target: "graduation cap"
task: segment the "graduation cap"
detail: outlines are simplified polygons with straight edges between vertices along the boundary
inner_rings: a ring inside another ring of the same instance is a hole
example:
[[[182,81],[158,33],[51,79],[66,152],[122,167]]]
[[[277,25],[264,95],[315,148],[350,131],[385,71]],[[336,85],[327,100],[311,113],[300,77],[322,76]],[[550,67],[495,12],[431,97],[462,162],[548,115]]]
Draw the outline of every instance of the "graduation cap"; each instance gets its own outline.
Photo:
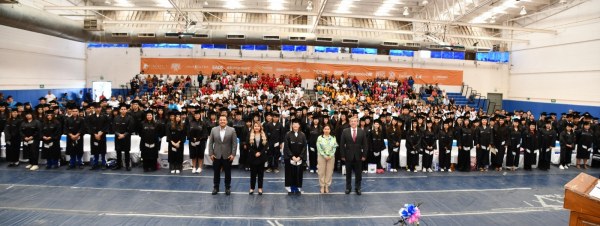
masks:
[[[169,112],[169,115],[173,115],[175,116],[182,115],[180,114],[182,113],[177,110],[173,110]]]
[[[47,99],[45,97],[41,97],[37,99],[40,100],[38,101],[45,100]]]
[[[290,122],[295,123],[301,124],[301,120],[296,118],[297,119],[294,119]]]
[[[44,112],[46,113],[44,114],[49,115],[54,115],[55,114],[54,110],[48,110]]]
[[[382,121],[379,119],[377,119],[372,122],[375,123],[382,124]]]
[[[17,107],[20,107],[24,105],[22,104],[24,103],[18,102],[14,105]]]
[[[449,118],[443,121],[445,122],[442,123],[446,124],[450,124],[454,121],[453,120]]]
[[[574,127],[574,124],[570,122],[568,122],[568,124],[567,122],[565,126],[568,127]]]
[[[24,105],[27,106],[25,105],[30,105],[31,107],[31,103],[29,102],[25,102]]]
[[[545,124],[550,124],[554,121],[551,119],[547,119],[546,121],[545,119]]]
[[[393,120],[398,121],[401,119],[397,116],[393,116],[392,119]]]
[[[230,110],[226,107],[221,107],[220,110],[220,112],[226,112]]]
[[[591,119],[592,117],[592,116],[589,112],[585,112],[582,116],[587,119]]]
[[[118,113],[119,109],[118,107],[116,107],[112,108],[113,113],[115,111],[117,111]]]
[[[586,125],[590,125],[590,122],[588,121],[584,121],[583,125],[585,126]]]
[[[342,113],[340,114],[344,115],[348,115],[349,112],[345,110],[340,112]]]
[[[553,112],[548,114],[551,116],[557,116],[557,114]]]
[[[154,114],[154,112],[150,109],[143,112],[147,115],[148,114]]]
[[[539,115],[543,116],[547,116],[547,113],[545,112],[543,112]]]
[[[272,114],[272,117],[280,117],[280,114],[277,112],[272,112],[271,116]]]
[[[358,114],[358,111],[355,109],[354,108],[351,112],[353,113],[351,114]]]
[[[483,116],[483,118],[482,116],[480,120],[484,120],[488,121],[491,119],[487,116]]]
[[[527,124],[530,126],[532,125],[536,126],[536,122],[535,121],[531,121]]]
[[[23,115],[32,114],[33,114],[33,111],[29,110],[25,110],[23,113],[25,114]]]
[[[129,105],[128,105],[125,103],[120,103],[119,105],[119,109],[123,107],[126,107],[124,108],[129,109]]]
[[[475,123],[479,123],[480,122],[479,119],[475,118],[477,119],[475,119],[470,122]]]
[[[434,122],[432,120],[428,119],[426,120],[426,124],[431,124]]]

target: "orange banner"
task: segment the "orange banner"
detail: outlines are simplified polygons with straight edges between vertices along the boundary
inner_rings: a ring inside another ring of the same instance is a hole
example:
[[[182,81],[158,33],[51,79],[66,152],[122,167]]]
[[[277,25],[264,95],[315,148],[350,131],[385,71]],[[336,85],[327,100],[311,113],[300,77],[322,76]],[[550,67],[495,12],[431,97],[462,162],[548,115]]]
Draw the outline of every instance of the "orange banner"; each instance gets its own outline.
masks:
[[[412,76],[416,83],[421,84],[433,84],[438,83],[441,85],[462,85],[463,79],[463,71],[455,70],[443,70],[379,66],[332,64],[297,62],[267,61],[243,60],[209,59],[185,58],[141,58],[141,69],[146,74],[189,75],[195,75],[201,72],[204,74],[209,74],[215,71],[221,72],[223,70],[230,72],[253,72],[279,75],[293,75],[298,74],[305,79],[314,79],[317,74],[339,75],[344,74],[345,76],[356,77],[360,80],[371,79],[376,77],[394,79],[401,79]]]

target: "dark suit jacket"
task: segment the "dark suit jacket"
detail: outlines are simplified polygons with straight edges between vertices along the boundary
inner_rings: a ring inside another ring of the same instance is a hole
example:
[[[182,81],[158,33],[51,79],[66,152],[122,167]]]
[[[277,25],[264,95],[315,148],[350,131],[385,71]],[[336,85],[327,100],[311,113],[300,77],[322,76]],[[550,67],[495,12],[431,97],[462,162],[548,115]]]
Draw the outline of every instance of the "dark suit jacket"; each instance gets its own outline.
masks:
[[[249,149],[249,162],[253,165],[260,165],[265,163],[267,159],[267,149],[268,143],[264,145],[263,146],[262,139],[261,139],[259,143],[255,143],[251,145],[249,141],[250,137],[248,134],[248,140],[246,140],[247,145],[248,143]],[[257,158],[256,155],[257,152],[260,152],[261,156]]]
[[[363,129],[357,128],[356,142],[352,140],[351,127],[350,127],[343,130],[340,140],[340,151],[341,157],[347,159],[345,160],[351,162],[356,160],[359,161],[363,158],[367,158],[369,148],[368,145],[368,141],[366,132]]]

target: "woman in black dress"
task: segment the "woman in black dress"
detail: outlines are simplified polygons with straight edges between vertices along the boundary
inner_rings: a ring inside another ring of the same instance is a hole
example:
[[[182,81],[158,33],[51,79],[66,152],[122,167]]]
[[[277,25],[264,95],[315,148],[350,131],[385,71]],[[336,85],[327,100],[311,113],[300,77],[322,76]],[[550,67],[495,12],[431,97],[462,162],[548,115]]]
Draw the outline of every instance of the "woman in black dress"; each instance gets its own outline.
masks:
[[[308,137],[309,155],[309,167],[310,173],[315,173],[317,169],[317,146],[316,148],[317,139],[322,133],[322,128],[319,122],[320,120],[318,115],[313,116],[312,124],[308,127],[307,132]]]
[[[518,168],[519,164],[521,149],[522,132],[520,123],[520,119],[513,119],[512,126],[509,130],[508,134],[507,145],[506,166],[508,170],[514,171]]]
[[[422,167],[423,172],[433,172],[432,168],[432,164],[434,152],[435,149],[437,149],[437,135],[433,128],[433,123],[429,118],[426,122],[426,129],[422,133],[422,144],[423,148]]]
[[[55,112],[52,110],[48,110],[45,117],[44,122],[42,125],[41,137],[42,145],[42,158],[45,158],[47,160],[46,169],[58,168],[58,161],[61,155],[60,140],[62,133],[61,128],[61,124],[55,118]]]
[[[249,194],[252,195],[256,187],[255,188],[258,178],[258,194],[262,196],[263,190],[263,180],[266,158],[268,150],[267,149],[268,145],[267,138],[260,123],[254,123],[252,126],[252,130],[249,136],[247,141],[249,148],[249,159],[248,159],[251,171],[251,175],[250,188]]]
[[[510,128],[506,125],[504,116],[499,116],[498,120],[499,120],[498,124],[494,125],[493,129],[494,139],[494,146],[496,150],[496,154],[492,153],[492,167],[497,171],[502,171],[505,154],[507,150],[509,133]]]
[[[532,120],[529,124],[527,131],[523,133],[522,138],[522,149],[524,149],[524,169],[529,171],[532,169],[532,165],[536,164],[537,160],[536,157],[536,153],[539,152],[540,144],[540,137],[539,133],[536,129],[536,123]]]
[[[202,168],[208,135],[209,129],[202,119],[202,113],[200,108],[197,108],[193,115],[193,117],[190,121],[188,125],[188,135],[189,155],[192,162],[192,173],[200,173],[202,170]]]
[[[385,135],[381,126],[382,122],[378,119],[374,120],[373,129],[368,137],[370,142],[368,147],[370,148],[367,158],[367,162],[370,164],[375,164],[378,170],[383,168],[381,164],[381,152],[386,148],[385,143]]]
[[[20,128],[22,121],[21,117],[20,117],[17,109],[16,108],[11,111],[7,120],[6,128],[5,126],[4,130],[6,146],[6,161],[9,162],[8,167],[15,167],[19,165],[19,159],[21,143]]]
[[[421,149],[421,132],[418,128],[418,122],[414,119],[411,124],[411,128],[407,134],[406,141],[405,145],[407,150],[407,171],[411,171],[416,172],[416,167],[419,161],[419,153]]]
[[[181,118],[181,113],[175,110],[171,114],[175,116],[172,121],[168,125],[166,135],[167,133],[168,151],[168,157],[170,168],[172,174],[181,174],[184,152],[184,144],[186,137],[186,127],[184,123]]]
[[[154,116],[152,110],[147,110],[149,111],[145,111],[145,115],[144,119],[141,124],[140,131],[140,147],[141,155],[143,162],[143,166],[144,172],[157,171],[157,162],[160,145],[161,132],[163,129],[159,123],[154,120]]]
[[[285,186],[290,188],[289,195],[295,194],[296,195],[301,195],[302,182],[303,178],[303,170],[306,165],[306,156],[307,142],[305,134],[301,130],[300,120],[296,119],[292,122],[292,131],[287,133],[284,139],[285,179]]]
[[[459,150],[458,155],[457,171],[467,172],[471,170],[471,150],[473,147],[473,140],[474,138],[473,133],[473,129],[470,124],[470,120],[465,118],[463,123],[465,124],[460,128],[460,132],[458,132],[459,136],[457,140],[458,150]]]
[[[553,148],[555,145],[557,138],[556,131],[552,127],[552,121],[553,120],[549,119],[544,122],[544,128],[539,130],[540,136],[540,150],[538,160],[538,169],[547,171],[550,167],[551,156]]]
[[[396,116],[392,118],[391,125],[387,128],[388,149],[389,155],[387,163],[390,163],[390,172],[399,172],[397,171],[400,167],[400,158],[399,154],[400,150],[402,133],[403,129],[402,121]]]
[[[594,138],[593,132],[590,128],[591,126],[589,121],[584,121],[581,129],[576,132],[577,151],[576,160],[576,166],[579,170],[582,167],[588,169],[587,163],[590,157],[590,153],[592,152],[592,146]],[[581,167],[580,164],[582,163],[584,164]]]
[[[559,169],[563,170],[564,169],[568,169],[568,167],[571,163],[572,151],[574,150],[575,146],[575,135],[573,131],[573,124],[571,123],[566,123],[565,126],[565,131],[560,132],[559,140],[560,146],[561,144],[560,151],[560,158]]]
[[[38,165],[40,141],[41,135],[41,123],[33,118],[33,112],[29,111],[24,111],[25,119],[21,124],[20,129],[20,136],[23,142],[23,158],[29,158],[29,164],[25,167],[33,171],[39,169]]]
[[[453,138],[453,131],[449,128],[452,123],[452,119],[447,119],[443,122],[442,129],[438,132],[439,148],[439,163],[440,171],[444,172],[444,171],[448,170],[448,172],[452,172],[451,165],[451,153]]]

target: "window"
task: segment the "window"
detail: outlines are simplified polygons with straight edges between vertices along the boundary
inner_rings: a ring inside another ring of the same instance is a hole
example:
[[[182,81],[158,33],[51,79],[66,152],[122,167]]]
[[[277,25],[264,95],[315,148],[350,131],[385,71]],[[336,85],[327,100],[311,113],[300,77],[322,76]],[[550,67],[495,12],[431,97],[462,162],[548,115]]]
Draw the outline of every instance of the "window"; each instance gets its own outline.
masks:
[[[510,56],[509,52],[487,52],[489,53],[483,52],[480,52],[476,53],[476,60],[478,61],[495,62],[504,63],[508,63],[509,61],[509,56]]]
[[[351,51],[354,54],[371,54],[376,55],[377,53],[377,49],[373,48],[352,48]]]
[[[431,51],[431,58],[450,59],[455,59],[464,60],[465,58],[465,53],[463,52],[444,51],[443,51]]]
[[[118,44],[112,43],[88,43],[88,48],[128,48],[129,46],[128,44],[116,43]]]
[[[157,43],[155,44],[142,44],[142,48],[187,48],[191,49],[193,48],[193,44],[185,44],[167,43]]]
[[[202,44],[201,47],[203,49],[227,49],[227,45],[223,44]]]
[[[306,52],[307,50],[307,46],[303,45],[282,45],[281,48],[282,51],[289,51],[302,52]]]
[[[268,46],[266,45],[242,45],[241,48],[243,50],[268,50]]]
[[[413,57],[414,55],[414,51],[410,50],[398,50],[392,49],[391,51],[390,49],[389,55],[394,56],[400,56]]]
[[[340,47],[329,47],[319,46],[315,46],[315,52],[319,52],[334,53],[340,53]]]

